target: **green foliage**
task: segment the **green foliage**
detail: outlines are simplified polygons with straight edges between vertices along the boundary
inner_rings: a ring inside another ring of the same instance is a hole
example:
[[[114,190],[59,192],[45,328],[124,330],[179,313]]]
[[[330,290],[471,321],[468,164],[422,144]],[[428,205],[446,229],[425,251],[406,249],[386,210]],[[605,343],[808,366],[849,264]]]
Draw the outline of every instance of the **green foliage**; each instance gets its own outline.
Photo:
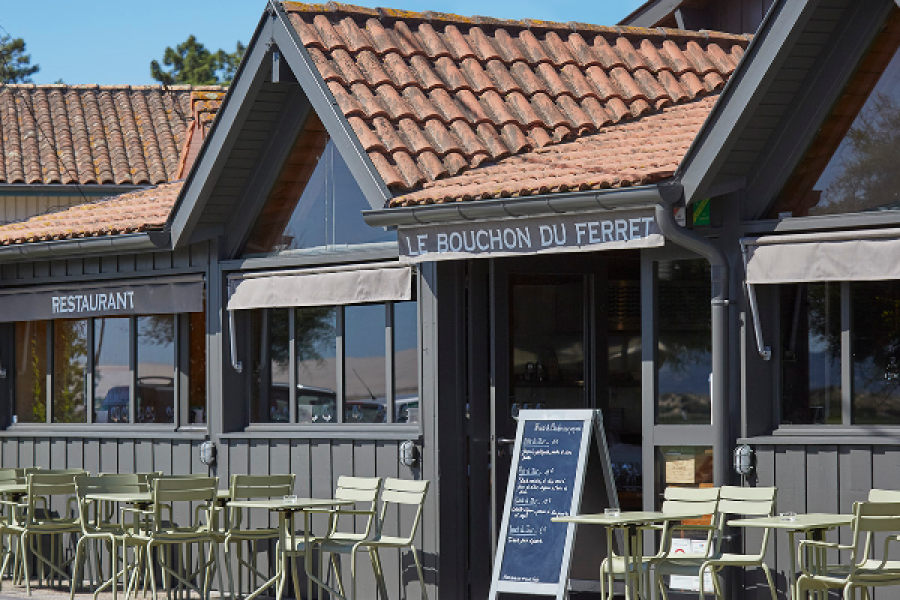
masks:
[[[228,53],[221,49],[215,52],[209,50],[191,34],[187,40],[175,48],[167,47],[164,52],[163,65],[171,68],[165,71],[157,60],[152,61],[150,67],[152,78],[166,85],[184,84],[199,85],[207,85],[231,82],[246,49],[244,45],[237,41],[235,52]]]
[[[55,321],[54,376],[53,421],[62,423],[85,422],[85,379],[88,356],[87,342],[88,338],[87,330],[89,321],[85,319],[74,320],[59,320]]]
[[[22,38],[13,38],[8,35],[0,35],[0,83],[6,84],[31,82],[31,76],[39,71],[39,64],[32,65],[30,55],[25,53],[26,44]]]

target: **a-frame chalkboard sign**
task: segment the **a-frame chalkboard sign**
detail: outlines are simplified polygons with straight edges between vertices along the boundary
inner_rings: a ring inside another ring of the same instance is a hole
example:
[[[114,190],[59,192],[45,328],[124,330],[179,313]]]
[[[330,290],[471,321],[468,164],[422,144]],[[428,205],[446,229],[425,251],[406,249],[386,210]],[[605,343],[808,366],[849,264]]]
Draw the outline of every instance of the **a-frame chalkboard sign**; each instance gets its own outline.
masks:
[[[518,417],[518,426],[502,522],[495,559],[489,600],[495,600],[500,593],[527,594],[553,596],[560,600],[566,595],[576,525],[551,522],[552,517],[580,513],[589,455],[601,464],[592,466],[591,473],[602,473],[602,487],[606,490],[605,507],[619,507],[600,410],[522,410]],[[596,443],[597,454],[590,452],[592,437]]]

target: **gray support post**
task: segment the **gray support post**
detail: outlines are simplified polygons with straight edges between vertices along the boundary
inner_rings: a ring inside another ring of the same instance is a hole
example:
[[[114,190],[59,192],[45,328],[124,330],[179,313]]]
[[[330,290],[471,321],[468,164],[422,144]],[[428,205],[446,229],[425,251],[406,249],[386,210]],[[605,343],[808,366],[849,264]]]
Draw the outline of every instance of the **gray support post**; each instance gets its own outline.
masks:
[[[714,485],[722,485],[728,483],[728,470],[730,454],[727,447],[729,439],[728,367],[729,363],[728,350],[728,289],[729,268],[726,256],[718,246],[705,238],[678,225],[675,221],[671,206],[657,205],[656,216],[660,229],[667,239],[704,257],[709,261],[711,281],[712,371],[713,380],[711,405],[713,434],[714,476]]]

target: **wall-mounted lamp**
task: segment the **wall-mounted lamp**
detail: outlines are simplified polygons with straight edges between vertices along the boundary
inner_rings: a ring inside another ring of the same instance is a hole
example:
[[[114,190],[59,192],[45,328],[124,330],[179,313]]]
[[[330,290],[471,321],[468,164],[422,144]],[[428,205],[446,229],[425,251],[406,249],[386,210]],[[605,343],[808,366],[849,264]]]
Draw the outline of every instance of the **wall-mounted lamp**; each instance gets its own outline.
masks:
[[[399,451],[399,461],[401,465],[408,467],[414,467],[418,464],[419,456],[419,450],[416,444],[411,440],[406,440],[400,444]]]
[[[734,469],[740,476],[747,477],[753,473],[755,466],[755,454],[753,449],[749,446],[745,444],[735,448],[734,453]]]

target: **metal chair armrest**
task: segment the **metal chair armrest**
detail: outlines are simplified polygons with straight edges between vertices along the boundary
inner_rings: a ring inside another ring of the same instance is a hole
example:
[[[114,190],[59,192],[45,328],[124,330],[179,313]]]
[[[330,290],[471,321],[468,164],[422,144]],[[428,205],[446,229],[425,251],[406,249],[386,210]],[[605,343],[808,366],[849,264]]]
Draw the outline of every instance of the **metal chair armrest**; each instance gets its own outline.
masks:
[[[850,545],[841,545],[838,543],[813,540],[801,540],[798,545],[798,560],[802,573],[808,575],[813,575],[807,562],[807,558],[809,553],[804,551],[812,548],[816,548],[824,550],[853,550],[854,546]]]

